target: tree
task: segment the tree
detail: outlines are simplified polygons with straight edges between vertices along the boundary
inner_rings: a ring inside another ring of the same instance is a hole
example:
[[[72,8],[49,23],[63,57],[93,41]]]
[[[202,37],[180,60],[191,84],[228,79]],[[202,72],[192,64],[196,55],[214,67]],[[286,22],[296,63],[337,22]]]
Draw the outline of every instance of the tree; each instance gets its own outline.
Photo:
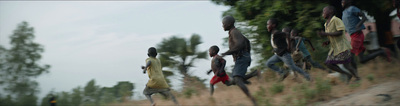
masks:
[[[336,7],[336,16],[341,18],[343,9],[341,6],[341,0],[326,0],[328,1],[320,0],[211,0],[218,5],[224,5],[232,7],[229,10],[225,11],[223,15],[231,15],[236,18],[242,32],[252,40],[253,50],[262,57],[262,61],[258,61],[260,62],[264,61],[272,55],[272,49],[269,42],[270,37],[270,33],[267,32],[266,25],[268,19],[273,18],[277,18],[280,23],[279,28],[288,27],[299,29],[303,36],[317,42],[315,47],[319,52],[312,52],[312,56],[315,60],[320,61],[324,60],[328,50],[323,48],[320,43],[327,39],[318,37],[315,32],[324,29],[323,25],[325,21],[322,19],[321,14],[324,6],[331,5]],[[362,10],[366,10],[370,15],[374,16],[379,36],[379,42],[383,45],[393,46],[393,39],[390,30],[390,25],[391,17],[389,17],[390,12],[394,10],[390,0],[354,0],[356,6]]]
[[[7,50],[6,48],[0,47],[1,52],[0,59],[0,80],[1,80],[0,84],[4,87],[4,91],[8,93],[14,101],[18,101],[13,105],[36,105],[37,98],[35,94],[39,91],[38,88],[38,83],[33,79],[44,73],[47,73],[50,67],[49,65],[40,65],[39,61],[41,58],[41,53],[44,51],[43,46],[33,41],[34,37],[34,27],[29,27],[28,23],[24,21],[17,26],[13,33],[10,37],[11,41],[11,48]]]
[[[72,91],[71,98],[72,96],[71,101],[71,105],[75,106],[79,106],[81,104],[83,97],[83,93],[81,92],[83,92],[81,87],[79,85],[78,87],[73,89]]]
[[[163,39],[162,42],[157,45],[157,47],[159,54],[159,58],[163,67],[168,67],[173,69],[177,69],[184,77],[184,84],[186,85],[191,82],[192,79],[196,79],[196,78],[190,75],[189,72],[189,68],[194,67],[194,62],[199,59],[206,59],[207,55],[207,51],[199,51],[197,48],[198,45],[202,43],[200,35],[196,34],[193,34],[190,39],[180,38],[182,37],[173,36],[169,38]],[[189,81],[190,82],[185,82],[185,81]]]
[[[92,105],[96,106],[99,105],[99,101],[100,99],[99,95],[100,87],[97,85],[95,85],[95,80],[93,79],[91,80],[90,80],[84,88],[84,97],[83,101],[85,105]]]
[[[126,99],[130,99],[133,95],[133,92],[132,92],[134,88],[134,87],[133,83],[131,83],[128,81],[122,81],[118,82],[118,84],[114,86],[114,88],[117,92],[117,96],[115,97],[120,98],[121,103],[122,102],[126,101]]]
[[[324,21],[321,15],[323,7],[327,6],[330,3],[334,0],[327,1],[315,0],[212,0],[215,4],[230,6],[231,8],[223,13],[224,16],[229,15],[234,16],[237,22],[237,26],[242,32],[246,36],[251,40],[253,50],[256,54],[260,54],[261,59],[260,59],[259,63],[264,62],[272,55],[272,48],[270,45],[270,33],[268,32],[266,27],[268,19],[272,18],[276,18],[279,22],[278,29],[285,27],[295,28],[302,32],[303,36],[319,43],[324,40],[316,35],[316,31],[324,29]],[[318,44],[314,47],[320,52],[313,52],[312,56],[313,55],[317,55],[326,54],[328,50],[326,50]],[[318,62],[326,58],[324,57],[318,57],[313,56]]]

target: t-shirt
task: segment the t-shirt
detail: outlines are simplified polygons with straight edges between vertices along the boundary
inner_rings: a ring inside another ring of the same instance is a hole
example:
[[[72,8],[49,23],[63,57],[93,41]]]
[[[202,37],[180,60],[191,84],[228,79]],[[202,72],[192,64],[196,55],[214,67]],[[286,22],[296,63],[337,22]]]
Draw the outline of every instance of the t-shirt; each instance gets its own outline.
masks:
[[[344,32],[345,28],[344,24],[343,23],[340,19],[335,16],[333,16],[328,24],[326,23],[324,24],[325,28],[325,32],[329,33],[333,32],[337,32],[338,31],[343,30],[343,34],[340,36],[327,36],[327,37],[330,41],[330,50],[328,54],[331,55],[333,52],[333,55],[337,55],[344,51],[352,49],[352,48],[350,44],[350,40],[349,42],[346,37]]]
[[[365,48],[368,50],[375,50],[380,48],[378,41],[377,34],[376,32],[371,32],[367,34],[366,35],[364,40],[367,41],[369,41],[369,44],[364,44]]]
[[[357,32],[356,25],[357,27],[357,25],[361,20],[358,15],[358,14],[360,11],[360,9],[354,6],[351,6],[349,7],[343,11],[342,19],[344,24],[346,28],[346,30],[350,35],[356,32]],[[363,24],[359,27],[362,29],[365,29],[365,26]]]
[[[305,39],[306,38],[301,38],[301,41],[298,47],[299,49],[302,53],[304,57],[306,57],[310,55],[310,54],[306,47],[304,43]],[[299,40],[297,38],[295,41],[296,46]]]
[[[151,62],[150,66],[147,68],[147,72],[149,77],[149,80],[147,84],[147,87],[152,88],[157,88],[161,89],[165,88],[169,88],[169,87],[166,81],[162,72],[162,69],[161,64],[159,59],[152,57],[150,57],[146,59],[146,64],[149,60]]]

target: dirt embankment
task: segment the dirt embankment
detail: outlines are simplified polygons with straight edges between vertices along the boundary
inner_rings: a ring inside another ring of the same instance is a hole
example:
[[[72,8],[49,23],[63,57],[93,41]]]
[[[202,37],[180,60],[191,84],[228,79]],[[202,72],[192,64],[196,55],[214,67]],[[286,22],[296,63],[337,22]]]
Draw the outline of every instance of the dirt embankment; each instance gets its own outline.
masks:
[[[396,80],[398,81],[393,81],[380,84],[372,86],[372,87],[365,90],[359,91],[346,96],[323,103],[317,105],[325,106],[342,105],[385,105],[385,106],[389,105],[393,106],[398,105],[400,105],[400,80]]]
[[[312,76],[315,80],[310,83],[305,81],[301,75],[295,80],[293,80],[294,76],[290,76],[282,82],[276,82],[278,78],[275,72],[268,70],[263,70],[262,79],[251,78],[252,84],[248,86],[251,93],[257,100],[260,106],[273,105],[324,105],[328,106],[337,105],[400,105],[400,61],[389,63],[381,59],[376,59],[366,64],[360,65],[358,66],[359,76],[363,79],[357,83],[353,82],[349,84],[339,81],[335,84],[331,84],[329,81],[330,79],[326,77],[328,73],[318,69],[313,69],[309,71]],[[210,96],[208,89],[191,91],[191,96],[189,97],[187,92],[173,92],[181,105],[186,106],[224,106],[228,105],[241,106],[245,106],[252,105],[250,101],[237,86],[226,86],[220,83],[218,83],[213,96]],[[119,106],[123,105],[130,106],[149,106],[150,102],[147,100],[133,100],[128,102],[109,104]],[[159,94],[155,94],[153,100],[159,105],[173,106],[175,104],[169,99],[163,99]]]

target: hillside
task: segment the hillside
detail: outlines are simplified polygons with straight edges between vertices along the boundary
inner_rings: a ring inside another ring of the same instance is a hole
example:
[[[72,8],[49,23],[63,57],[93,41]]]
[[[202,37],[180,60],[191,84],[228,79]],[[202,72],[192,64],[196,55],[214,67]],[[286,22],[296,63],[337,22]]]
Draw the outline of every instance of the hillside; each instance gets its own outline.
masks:
[[[362,79],[360,82],[352,82],[348,85],[341,81],[335,81],[334,83],[327,77],[328,73],[318,69],[313,69],[309,71],[315,81],[310,83],[306,81],[300,76],[295,81],[292,75],[282,82],[278,83],[277,80],[277,75],[269,70],[264,70],[260,79],[252,78],[251,80],[252,84],[248,86],[250,91],[260,105],[334,105],[382,105],[399,104],[400,90],[397,88],[400,88],[400,69],[398,61],[389,63],[383,60],[376,59],[366,64],[359,65],[359,74]],[[251,105],[251,102],[237,86],[226,86],[220,83],[218,83],[213,96],[210,96],[208,89],[198,90],[194,90],[179,92],[174,92],[174,94],[178,99],[179,103],[182,105],[231,105],[238,106]],[[110,105],[149,106],[150,102],[146,100],[135,101],[134,100],[123,103],[110,104]],[[171,100],[163,99],[159,94],[152,96],[158,105],[174,105]],[[375,96],[379,94],[388,94],[392,97],[389,101],[386,96]],[[374,102],[369,100],[374,99]],[[383,101],[384,98],[387,101]]]

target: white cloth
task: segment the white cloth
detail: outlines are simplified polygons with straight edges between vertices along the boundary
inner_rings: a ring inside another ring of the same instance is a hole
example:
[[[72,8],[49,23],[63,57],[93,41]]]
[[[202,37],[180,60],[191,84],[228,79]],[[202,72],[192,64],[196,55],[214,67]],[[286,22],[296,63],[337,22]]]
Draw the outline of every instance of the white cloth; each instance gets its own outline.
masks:
[[[366,35],[364,40],[367,41],[371,42],[368,44],[364,44],[365,48],[368,50],[376,50],[380,48],[377,36],[377,33],[375,32],[371,32],[367,34]]]
[[[274,35],[275,34],[271,34],[271,44],[274,49],[278,48],[277,47],[273,41]]]

